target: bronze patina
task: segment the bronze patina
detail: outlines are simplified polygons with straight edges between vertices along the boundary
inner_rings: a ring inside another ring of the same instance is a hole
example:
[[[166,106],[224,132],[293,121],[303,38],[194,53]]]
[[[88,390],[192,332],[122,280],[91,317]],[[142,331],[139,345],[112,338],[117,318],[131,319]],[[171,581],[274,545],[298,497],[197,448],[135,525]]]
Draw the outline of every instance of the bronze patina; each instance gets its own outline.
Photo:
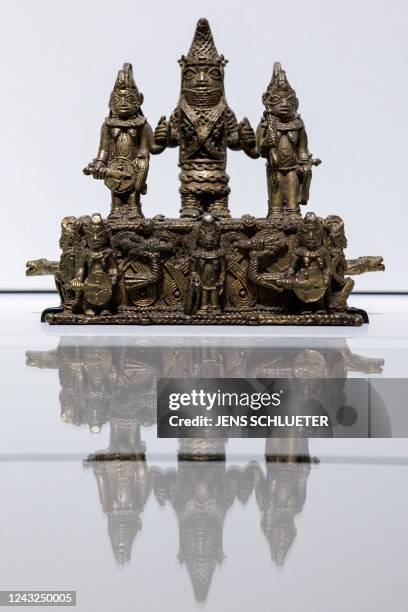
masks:
[[[141,109],[143,94],[138,91],[133,76],[132,65],[126,62],[119,72],[109,102],[110,113],[102,125],[99,150],[96,158],[83,170],[84,174],[92,176],[97,179],[103,179],[106,186],[112,191],[112,205],[111,218],[122,217],[124,213],[131,219],[136,219],[142,216],[140,202],[140,195],[147,193],[146,180],[148,171],[152,131]]]
[[[304,205],[308,202],[312,171],[311,168],[321,163],[320,159],[313,159],[309,152],[307,135],[303,121],[297,111],[299,103],[295,92],[288,82],[285,71],[281,68],[281,64],[277,62],[274,67],[271,81],[262,99],[266,109],[257,130],[257,145],[260,153],[267,161],[268,211],[268,217],[277,217],[285,206],[287,212],[296,218],[299,214],[299,204]]]
[[[209,24],[206,19],[199,19],[189,53],[179,60],[182,72],[182,81],[179,101],[168,122],[162,117],[155,131],[155,149],[151,152],[158,153],[168,147],[179,147],[181,210],[181,217],[197,218],[205,212],[209,212],[218,217],[230,217],[228,206],[229,178],[226,172],[227,148],[234,150],[244,150],[247,155],[254,158],[259,157],[256,147],[255,134],[246,118],[239,125],[234,113],[227,104],[224,87],[224,68],[227,62],[223,55],[219,55],[215,46]]]
[[[105,220],[100,214],[64,218],[61,226],[60,261],[36,260],[27,262],[27,275],[54,275],[62,306],[43,311],[42,319],[52,324],[205,324],[358,325],[369,321],[365,311],[348,307],[347,300],[354,286],[351,276],[366,272],[385,270],[381,256],[366,256],[347,261],[344,251],[347,245],[343,219],[334,214],[322,218],[309,211],[303,219],[299,208],[308,203],[313,167],[321,164],[309,151],[305,125],[298,112],[298,99],[280,63],[274,63],[272,78],[262,98],[265,110],[255,134],[247,117],[239,123],[227,102],[224,85],[224,69],[227,62],[217,51],[208,21],[202,18],[198,21],[190,50],[180,59],[181,85],[179,101],[168,121],[164,115],[153,132],[141,109],[143,98],[135,83],[131,64],[125,63],[119,72],[109,102],[109,115],[103,122],[98,155],[84,170],[85,174],[104,181],[111,193],[111,211]],[[227,170],[227,149],[245,152],[251,159],[266,158],[268,204],[265,218],[256,218],[248,214],[238,218],[231,217],[228,199],[230,192]],[[179,147],[181,209],[179,218],[169,218],[160,214],[150,219],[143,216],[140,198],[146,192],[150,155],[160,154],[168,147]]]

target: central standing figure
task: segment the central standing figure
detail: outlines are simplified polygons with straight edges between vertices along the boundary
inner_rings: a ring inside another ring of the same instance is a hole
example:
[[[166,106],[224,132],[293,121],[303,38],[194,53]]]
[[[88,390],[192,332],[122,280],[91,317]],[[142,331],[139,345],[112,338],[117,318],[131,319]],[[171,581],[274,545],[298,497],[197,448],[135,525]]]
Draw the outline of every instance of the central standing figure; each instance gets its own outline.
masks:
[[[181,95],[177,106],[167,123],[165,116],[161,118],[154,134],[155,141],[151,149],[151,153],[160,153],[167,147],[179,147],[181,210],[181,217],[196,218],[209,211],[214,217],[231,217],[228,207],[229,177],[226,172],[227,147],[233,150],[244,150],[247,155],[253,158],[258,158],[255,134],[246,117],[239,125],[235,115],[226,102],[224,88],[224,67],[227,62],[222,55],[218,55],[208,21],[203,18],[198,21],[195,34],[188,54],[179,60],[182,72]]]

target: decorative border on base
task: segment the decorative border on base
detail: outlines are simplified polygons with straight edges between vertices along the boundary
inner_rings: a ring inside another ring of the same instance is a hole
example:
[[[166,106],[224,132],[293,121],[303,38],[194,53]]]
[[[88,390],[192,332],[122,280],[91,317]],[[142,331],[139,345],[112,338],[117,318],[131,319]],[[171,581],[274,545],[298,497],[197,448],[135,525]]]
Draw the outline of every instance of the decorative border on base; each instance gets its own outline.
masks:
[[[49,324],[56,325],[256,325],[276,325],[317,326],[361,326],[365,321],[360,313],[350,312],[296,314],[283,314],[261,311],[234,313],[195,314],[190,316],[178,311],[156,311],[152,310],[137,313],[125,312],[108,315],[98,315],[91,317],[82,314],[62,313],[52,313],[46,314],[45,319]]]

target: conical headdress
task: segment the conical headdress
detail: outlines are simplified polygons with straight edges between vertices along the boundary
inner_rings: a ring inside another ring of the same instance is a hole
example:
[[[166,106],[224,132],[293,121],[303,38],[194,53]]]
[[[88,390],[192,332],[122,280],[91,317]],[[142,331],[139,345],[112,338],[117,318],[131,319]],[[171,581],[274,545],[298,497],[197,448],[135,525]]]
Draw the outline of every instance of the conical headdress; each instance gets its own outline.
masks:
[[[139,95],[139,92],[137,88],[134,80],[133,73],[132,64],[128,63],[125,63],[122,69],[118,73],[114,87],[114,90],[121,89],[134,89]]]
[[[274,65],[272,77],[266,93],[267,95],[276,92],[292,92],[296,95],[295,90],[291,86],[287,78],[286,73],[282,68],[280,62],[276,62]]]
[[[201,18],[197,23],[195,34],[188,53],[187,56],[182,56],[180,63],[184,64],[188,63],[193,64],[197,63],[216,64],[226,65],[226,61],[223,55],[219,55],[215,45],[213,37],[208,20],[205,18]]]

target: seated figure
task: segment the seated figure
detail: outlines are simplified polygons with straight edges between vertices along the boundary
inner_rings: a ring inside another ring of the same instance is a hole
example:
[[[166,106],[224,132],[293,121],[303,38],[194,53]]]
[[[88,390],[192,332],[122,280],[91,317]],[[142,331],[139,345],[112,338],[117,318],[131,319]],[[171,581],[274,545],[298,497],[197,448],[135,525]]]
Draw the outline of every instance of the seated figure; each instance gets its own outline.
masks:
[[[85,231],[85,237],[86,243],[85,256],[76,276],[69,284],[69,288],[77,293],[77,306],[90,318],[96,314],[110,314],[114,306],[114,290],[117,280],[118,271],[116,262],[114,258],[108,234],[102,219],[99,214],[93,214]]]

